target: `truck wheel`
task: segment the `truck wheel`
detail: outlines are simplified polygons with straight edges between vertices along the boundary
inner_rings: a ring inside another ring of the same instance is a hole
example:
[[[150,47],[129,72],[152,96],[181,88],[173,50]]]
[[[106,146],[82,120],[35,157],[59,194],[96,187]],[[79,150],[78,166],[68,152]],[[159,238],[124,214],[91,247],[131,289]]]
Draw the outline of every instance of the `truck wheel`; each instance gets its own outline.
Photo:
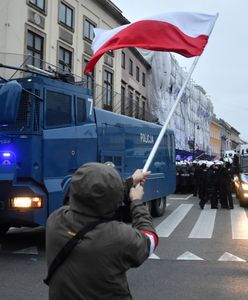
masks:
[[[0,225],[0,239],[3,238],[6,233],[9,229],[9,226],[7,225]]]
[[[166,208],[166,197],[162,197],[157,199],[156,199],[152,201],[151,213],[153,217],[158,217],[163,216]]]

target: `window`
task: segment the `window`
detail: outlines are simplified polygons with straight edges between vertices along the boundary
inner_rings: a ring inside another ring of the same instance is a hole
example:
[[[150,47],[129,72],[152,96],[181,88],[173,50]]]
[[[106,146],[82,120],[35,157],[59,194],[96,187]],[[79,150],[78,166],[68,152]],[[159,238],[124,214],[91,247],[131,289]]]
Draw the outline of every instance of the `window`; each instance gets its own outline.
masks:
[[[72,66],[72,52],[62,47],[59,47],[59,68],[64,71],[71,72]]]
[[[95,24],[94,24],[87,19],[85,19],[84,24],[84,31],[83,29],[84,34],[84,38],[85,38],[90,41],[92,42],[94,37],[94,33],[93,29],[96,27]]]
[[[129,60],[129,74],[132,75],[133,75],[133,62],[130,58]]]
[[[145,120],[145,101],[142,101],[142,119]]]
[[[142,84],[145,88],[146,84],[146,77],[145,73],[142,73]]]
[[[69,7],[63,3],[61,1],[59,9],[59,21],[63,24],[71,28],[73,28],[73,10]]]
[[[114,51],[112,50],[110,50],[106,53],[109,55],[113,57],[114,57]]]
[[[126,91],[124,86],[121,86],[121,114],[125,114],[125,97]]]
[[[139,83],[140,79],[140,70],[138,66],[136,66],[136,79]]]
[[[32,105],[31,96],[28,92],[24,91],[22,93],[21,102],[19,106],[19,109],[17,119],[17,123],[16,121],[17,127],[20,131],[20,132],[27,131],[31,130],[32,114]]]
[[[85,122],[86,120],[86,103],[85,99],[81,98],[77,98],[77,102],[76,102],[77,107],[76,122],[77,124],[81,124]]]
[[[85,87],[89,89],[93,92],[94,92],[94,70],[93,72],[92,70],[91,75],[89,73],[82,75],[84,76],[85,86]],[[88,62],[88,60],[84,60],[84,66],[86,66]]]
[[[33,119],[34,121],[33,126],[33,130],[35,131],[39,131],[40,123],[40,99],[39,100],[36,96],[35,99],[33,101],[33,111],[34,115]],[[39,89],[35,89],[35,95],[39,96],[40,97],[40,91]]]
[[[121,57],[121,66],[124,70],[125,68],[125,62],[126,56],[125,58],[125,54],[122,50]]]
[[[43,37],[40,36],[31,31],[28,31],[27,44],[27,52],[30,56],[27,63],[39,68],[42,68],[43,64],[43,47],[44,41]]]
[[[71,106],[72,102],[72,98],[70,95],[66,95],[61,93],[51,91],[47,91],[46,100],[46,109],[45,113],[46,127],[58,127],[67,126],[71,125],[72,121],[72,110]]]
[[[136,95],[135,111],[135,118],[139,118],[139,95]]]
[[[128,94],[129,94],[128,96],[129,100],[129,104],[128,115],[132,117],[133,115],[133,91],[131,90],[129,90]]]
[[[29,0],[29,2],[36,6],[40,9],[44,11],[45,9],[45,0]]]
[[[32,123],[37,121],[35,120],[37,119],[33,119],[33,116],[36,115],[36,107],[34,107],[34,102],[39,104],[40,100],[36,101],[32,99],[32,97],[29,92],[33,91],[29,89],[26,91],[22,90],[19,108],[18,109],[16,122],[12,123],[8,123],[4,126],[1,127],[1,132],[13,132],[17,133],[18,132],[20,133],[31,132],[32,128]],[[38,126],[37,128],[38,124],[37,125],[35,129],[33,130],[38,131]]]
[[[104,72],[104,91],[103,100],[104,108],[107,109],[112,110],[113,94],[113,74],[110,72],[106,70]]]

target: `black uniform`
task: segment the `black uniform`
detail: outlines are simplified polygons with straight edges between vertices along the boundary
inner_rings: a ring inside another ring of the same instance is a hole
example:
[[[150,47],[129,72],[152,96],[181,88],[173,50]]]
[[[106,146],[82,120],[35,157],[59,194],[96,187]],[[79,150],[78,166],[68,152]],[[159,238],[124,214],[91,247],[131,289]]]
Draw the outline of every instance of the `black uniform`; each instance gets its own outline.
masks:
[[[188,192],[189,187],[189,183],[190,175],[189,173],[186,165],[182,165],[180,172],[180,181],[181,193],[184,194]]]
[[[199,165],[197,165],[195,166],[194,175],[194,185],[193,196],[197,196],[199,194],[199,190],[200,178],[201,169]]]
[[[213,165],[209,168],[207,176],[208,194],[210,201],[211,205],[211,209],[217,209],[218,207],[218,199],[219,183],[218,170],[215,165]]]
[[[230,163],[226,163],[226,165],[220,169],[220,196],[221,206],[222,208],[226,208],[233,209],[232,187],[233,169]]]
[[[208,170],[206,164],[202,164],[201,167],[199,179],[200,179],[199,186],[199,196],[200,200],[199,204],[201,208],[202,209],[203,209],[205,204],[206,204],[209,199],[208,198],[208,184],[207,186],[208,179],[207,181],[208,174]]]

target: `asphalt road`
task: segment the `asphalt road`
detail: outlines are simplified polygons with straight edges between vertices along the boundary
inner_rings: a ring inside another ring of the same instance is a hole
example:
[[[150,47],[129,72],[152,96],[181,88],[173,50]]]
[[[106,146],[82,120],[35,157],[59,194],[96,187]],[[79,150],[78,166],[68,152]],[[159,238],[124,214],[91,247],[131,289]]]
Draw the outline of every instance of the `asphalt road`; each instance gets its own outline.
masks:
[[[205,300],[212,299],[219,300],[224,299],[237,300],[248,299],[248,287],[247,283],[248,267],[248,229],[247,208],[240,208],[235,199],[235,210],[211,210],[208,206],[203,210],[199,209],[198,199],[189,195],[172,195],[168,200],[167,210],[163,217],[154,219],[154,223],[160,235],[159,245],[154,254],[147,262],[137,269],[133,269],[128,272],[128,277],[130,288],[135,300],[173,300],[189,300],[198,299]],[[44,235],[44,228],[29,229],[23,228],[19,229],[11,229],[6,236],[0,243],[0,300],[39,300],[48,299],[48,289],[42,280],[46,274]]]

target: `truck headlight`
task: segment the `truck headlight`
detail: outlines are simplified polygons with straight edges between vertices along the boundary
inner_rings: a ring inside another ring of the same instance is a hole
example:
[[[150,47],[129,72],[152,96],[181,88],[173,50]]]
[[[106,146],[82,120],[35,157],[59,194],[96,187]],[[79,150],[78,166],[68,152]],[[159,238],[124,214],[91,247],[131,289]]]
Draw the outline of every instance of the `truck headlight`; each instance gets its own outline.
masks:
[[[241,184],[242,190],[247,191],[248,191],[248,183],[243,183]]]
[[[41,208],[42,206],[42,198],[40,197],[13,197],[15,198],[11,198],[11,201],[10,206],[13,208]]]

